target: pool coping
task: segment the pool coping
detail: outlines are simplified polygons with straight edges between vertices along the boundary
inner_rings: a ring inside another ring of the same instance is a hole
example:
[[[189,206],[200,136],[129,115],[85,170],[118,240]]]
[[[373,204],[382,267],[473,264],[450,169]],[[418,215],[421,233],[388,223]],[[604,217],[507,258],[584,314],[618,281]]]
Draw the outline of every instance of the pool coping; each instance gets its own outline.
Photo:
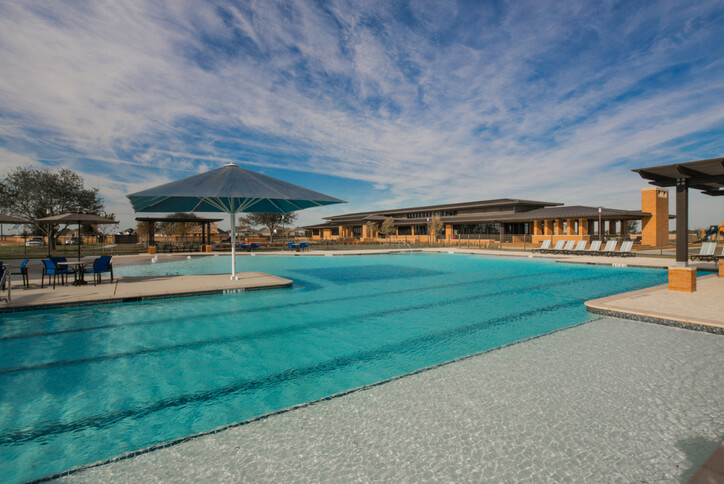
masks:
[[[612,305],[616,302],[665,291],[669,291],[667,284],[642,289],[587,301],[584,303],[588,312],[602,316],[612,317],[681,328],[690,330],[701,331],[720,335],[724,335],[724,322],[707,319],[702,317],[698,318],[690,315],[685,316],[669,313],[664,310],[658,311],[651,309],[631,309]],[[716,274],[699,277],[699,281],[714,280],[719,279]]]
[[[82,472],[89,469],[122,461],[159,450],[181,444],[199,438],[220,433],[225,431],[268,419],[268,418],[309,407],[396,381],[480,356],[516,345],[572,329],[603,319],[601,316],[595,316],[588,320],[510,343],[446,361],[382,380],[357,387],[309,401],[256,416],[249,419],[225,425],[206,431],[160,443],[140,449],[66,470],[26,482],[25,484],[34,484],[51,481]]]

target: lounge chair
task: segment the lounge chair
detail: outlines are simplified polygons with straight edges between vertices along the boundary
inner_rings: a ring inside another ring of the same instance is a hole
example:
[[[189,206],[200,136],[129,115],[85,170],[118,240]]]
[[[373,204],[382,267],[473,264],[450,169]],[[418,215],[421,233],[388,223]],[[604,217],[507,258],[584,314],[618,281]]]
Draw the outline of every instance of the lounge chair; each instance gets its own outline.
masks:
[[[545,250],[541,252],[550,253],[558,253],[563,250],[564,245],[566,244],[566,240],[558,240],[555,245],[552,249],[550,248],[546,250]]]
[[[568,240],[570,241],[567,241],[562,249],[557,252],[559,253],[566,254],[570,253],[573,249],[577,241],[573,240]]]
[[[632,251],[633,241],[629,240],[623,242],[619,250],[611,252],[609,255],[614,256],[627,257],[631,256],[632,257],[636,255]]]
[[[539,252],[545,251],[550,249],[551,239],[547,239],[543,241],[541,246],[532,250],[534,252]]]
[[[568,251],[569,254],[581,254],[585,252],[586,246],[588,242],[585,240],[580,240],[572,250]]]
[[[586,251],[585,249],[584,254],[599,254],[600,252],[601,247],[602,243],[601,240],[594,240],[596,241],[592,241],[590,246]]]
[[[721,259],[724,259],[724,246],[722,246],[722,250],[720,255],[719,256],[715,256],[715,261],[717,261]]]
[[[700,252],[697,254],[690,257],[691,260],[712,261],[716,260],[718,256],[715,256],[716,246],[716,242],[703,242],[700,248]]]
[[[110,273],[110,279],[113,283],[113,270],[111,262],[111,256],[101,256],[94,260],[92,268],[87,268],[84,270],[84,274],[94,274],[94,285],[101,283],[101,274],[106,272]]]
[[[616,252],[617,240],[609,240],[604,248],[601,252],[602,255],[610,256],[612,255],[616,255]]]
[[[66,283],[68,274],[76,272],[66,266],[57,265],[53,260],[47,259],[43,259],[42,262],[44,265],[44,269],[41,275],[41,288],[45,287],[44,286],[44,278],[47,274],[50,282],[50,276],[52,276],[53,282],[53,290],[55,287],[56,279],[58,275],[61,277],[61,285]]]
[[[27,266],[29,259],[24,259],[21,264],[17,272],[11,272],[11,275],[21,275],[23,279],[23,284],[27,289],[29,286],[29,278]],[[2,273],[0,270],[0,274]]]

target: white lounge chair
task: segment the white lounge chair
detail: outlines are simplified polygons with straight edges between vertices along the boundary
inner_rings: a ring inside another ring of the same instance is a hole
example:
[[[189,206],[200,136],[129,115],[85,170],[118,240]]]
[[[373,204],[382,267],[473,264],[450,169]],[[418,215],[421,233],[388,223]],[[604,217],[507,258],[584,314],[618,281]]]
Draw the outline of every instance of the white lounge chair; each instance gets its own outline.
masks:
[[[578,241],[575,247],[575,248],[568,252],[570,254],[580,254],[585,253],[586,249],[587,241],[585,240],[581,240],[579,241]]]
[[[617,244],[617,240],[609,240],[604,248],[601,252],[602,255],[610,256],[611,255],[615,255],[616,248]]]
[[[565,254],[570,253],[573,249],[576,243],[576,241],[574,240],[570,240],[565,243],[565,244],[563,248],[559,251],[559,253],[563,253]]]
[[[541,246],[538,248],[533,249],[534,252],[545,251],[550,249],[551,240],[549,239],[547,239],[543,241]]]
[[[601,240],[596,240],[591,242],[591,246],[586,250],[583,252],[586,254],[595,254],[593,255],[600,253],[601,245],[602,244]]]
[[[566,242],[565,240],[558,240],[553,248],[545,250],[544,252],[557,253],[563,250],[563,248]]]
[[[709,261],[713,261],[717,259],[717,256],[715,256],[716,246],[716,242],[703,242],[700,248],[700,252],[697,254],[690,257],[692,261],[695,260]],[[723,251],[724,254],[724,248]]]
[[[615,256],[627,257],[631,256],[632,257],[636,255],[632,251],[633,241],[629,240],[623,242],[619,250],[611,252],[610,255]]]

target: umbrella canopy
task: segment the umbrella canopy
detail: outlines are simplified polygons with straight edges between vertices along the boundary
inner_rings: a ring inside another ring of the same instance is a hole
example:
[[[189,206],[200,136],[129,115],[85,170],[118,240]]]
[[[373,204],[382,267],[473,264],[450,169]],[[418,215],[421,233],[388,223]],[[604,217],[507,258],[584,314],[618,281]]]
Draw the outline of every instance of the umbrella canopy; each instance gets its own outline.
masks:
[[[235,263],[235,214],[243,212],[270,213],[286,213],[308,208],[346,202],[342,200],[239,167],[232,162],[220,168],[128,195],[135,212],[223,212],[230,213],[232,250],[232,278],[236,278]]]
[[[0,224],[26,224],[30,223],[30,221],[23,219],[7,215],[1,214],[0,215]]]
[[[35,222],[51,224],[62,223],[77,223],[79,227],[78,234],[80,238],[80,224],[90,224],[94,225],[99,224],[117,224],[118,221],[104,217],[92,214],[78,213],[66,213],[58,215],[36,219]],[[78,259],[80,262],[80,242],[78,245]],[[47,246],[50,248],[50,241]]]

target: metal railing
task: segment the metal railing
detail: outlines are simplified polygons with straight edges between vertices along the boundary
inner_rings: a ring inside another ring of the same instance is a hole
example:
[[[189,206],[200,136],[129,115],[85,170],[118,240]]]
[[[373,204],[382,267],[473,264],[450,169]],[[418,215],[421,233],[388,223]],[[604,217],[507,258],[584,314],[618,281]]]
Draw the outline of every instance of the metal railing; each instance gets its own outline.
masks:
[[[11,302],[11,294],[12,290],[11,287],[10,268],[4,270],[0,279],[0,301],[4,300],[9,303]],[[1,292],[5,290],[7,284],[7,295],[3,296]]]

